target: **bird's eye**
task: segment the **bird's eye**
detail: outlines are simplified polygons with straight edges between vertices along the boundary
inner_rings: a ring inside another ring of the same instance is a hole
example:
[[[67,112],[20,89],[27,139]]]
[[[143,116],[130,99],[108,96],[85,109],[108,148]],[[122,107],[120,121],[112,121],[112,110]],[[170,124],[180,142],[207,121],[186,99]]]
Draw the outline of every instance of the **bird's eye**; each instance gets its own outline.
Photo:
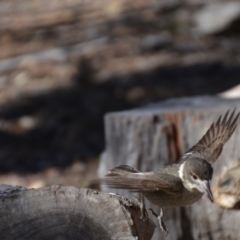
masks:
[[[196,180],[197,178],[197,176],[196,175],[192,175],[193,179]]]

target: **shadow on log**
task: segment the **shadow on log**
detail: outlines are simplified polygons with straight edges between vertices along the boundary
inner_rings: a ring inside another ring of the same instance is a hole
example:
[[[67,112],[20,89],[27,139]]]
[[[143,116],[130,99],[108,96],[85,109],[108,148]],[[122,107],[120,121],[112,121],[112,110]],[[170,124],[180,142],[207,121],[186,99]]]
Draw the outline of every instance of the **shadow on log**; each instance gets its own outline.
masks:
[[[80,189],[70,186],[63,186],[59,185],[36,189],[26,189],[22,187],[15,187],[7,185],[0,185],[0,197],[2,200],[0,203],[0,240],[16,240],[21,239],[30,240],[34,239],[45,240],[99,240],[118,239],[131,240],[135,239],[144,240],[150,240],[153,234],[155,226],[148,218],[144,221],[140,219],[140,209],[137,204],[127,199],[117,195],[104,193],[88,189]]]

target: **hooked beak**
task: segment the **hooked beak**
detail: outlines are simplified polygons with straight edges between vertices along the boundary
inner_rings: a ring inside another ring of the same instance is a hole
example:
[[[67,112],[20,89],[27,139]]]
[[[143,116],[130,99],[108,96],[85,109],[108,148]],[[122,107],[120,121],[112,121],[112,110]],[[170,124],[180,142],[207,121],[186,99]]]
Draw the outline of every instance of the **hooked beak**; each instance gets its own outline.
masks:
[[[201,187],[203,192],[205,193],[210,200],[212,203],[214,199],[213,200],[213,196],[211,190],[209,181],[205,180],[203,180],[202,183]]]

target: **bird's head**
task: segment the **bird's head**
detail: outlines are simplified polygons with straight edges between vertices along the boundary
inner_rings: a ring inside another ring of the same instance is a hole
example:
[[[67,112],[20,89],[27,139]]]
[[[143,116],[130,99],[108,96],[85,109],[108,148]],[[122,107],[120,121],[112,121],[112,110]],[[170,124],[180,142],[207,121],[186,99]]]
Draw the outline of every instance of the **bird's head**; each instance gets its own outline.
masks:
[[[182,163],[179,170],[179,177],[182,179],[184,187],[188,189],[191,192],[196,191],[196,190],[207,195],[210,200],[213,201],[213,197],[210,186],[210,182],[209,182],[212,178],[213,173],[213,169],[210,163],[203,159],[197,158],[191,158]]]

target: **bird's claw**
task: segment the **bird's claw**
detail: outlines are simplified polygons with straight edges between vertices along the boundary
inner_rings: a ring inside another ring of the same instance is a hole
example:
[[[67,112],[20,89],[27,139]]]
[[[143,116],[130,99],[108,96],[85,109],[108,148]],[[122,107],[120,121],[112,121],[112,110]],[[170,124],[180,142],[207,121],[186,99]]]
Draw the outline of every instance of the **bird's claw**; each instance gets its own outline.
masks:
[[[144,221],[147,220],[148,216],[148,215],[147,211],[145,207],[145,203],[143,195],[141,193],[140,198],[140,202],[137,197],[135,197],[139,205],[141,213],[140,218],[141,219]]]
[[[140,219],[144,220],[143,221],[147,220],[148,216],[147,210],[146,210],[144,205],[143,209],[140,205],[141,212]]]
[[[164,209],[160,208],[160,213],[158,216],[154,211],[154,210],[150,208],[149,210],[151,211],[154,216],[158,219],[159,225],[159,226],[162,232],[163,231],[166,235],[167,236],[169,232],[169,231],[166,226],[163,220],[164,214],[163,215],[163,210]]]

